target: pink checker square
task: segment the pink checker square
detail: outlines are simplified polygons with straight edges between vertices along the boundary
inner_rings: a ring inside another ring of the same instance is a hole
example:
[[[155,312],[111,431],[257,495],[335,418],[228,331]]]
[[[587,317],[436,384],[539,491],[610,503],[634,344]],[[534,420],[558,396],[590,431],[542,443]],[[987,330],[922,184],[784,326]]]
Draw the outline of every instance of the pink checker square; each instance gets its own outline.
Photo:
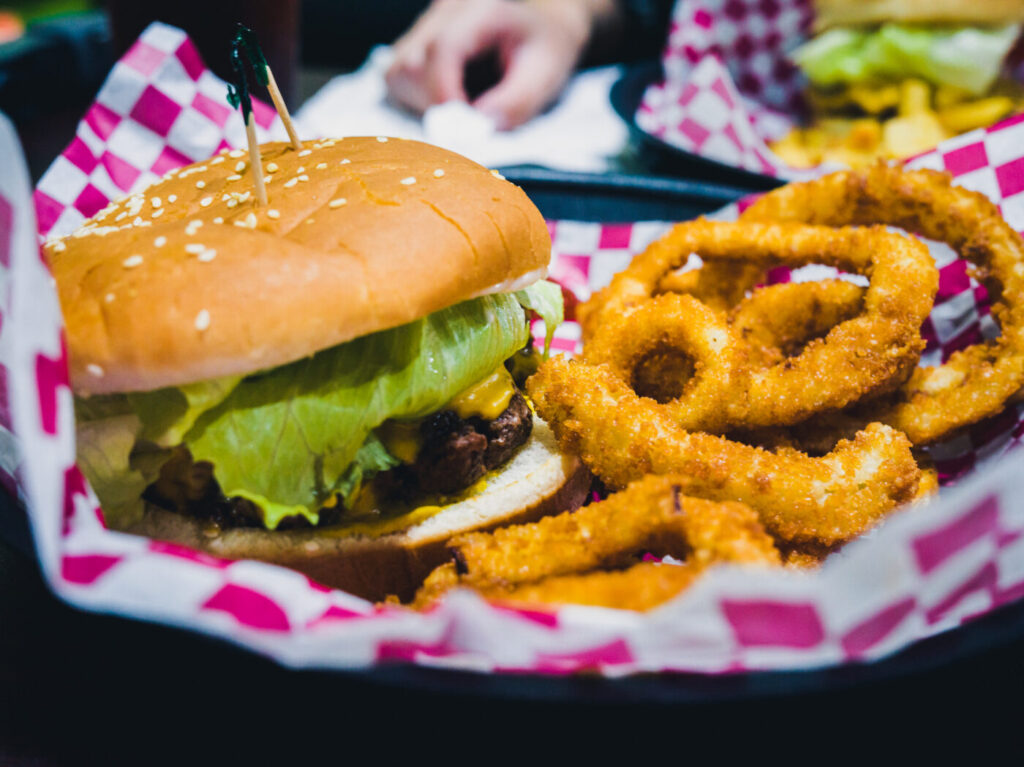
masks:
[[[988,592],[991,596],[997,587],[998,581],[998,571],[993,563],[989,562],[984,565],[971,577],[954,589],[944,598],[926,612],[925,617],[929,625],[940,621],[967,597],[980,592]]]
[[[631,238],[632,228],[632,224],[612,224],[602,226],[598,246],[599,249],[624,249],[629,247]]]
[[[13,224],[14,212],[12,206],[5,196],[0,195],[0,263],[5,268],[9,268],[10,264],[10,253],[11,239],[13,235]]]
[[[73,203],[73,207],[81,213],[87,218],[92,216],[108,204],[109,200],[101,191],[91,184],[87,184],[83,190],[78,196]]]
[[[145,89],[132,110],[130,116],[138,122],[161,136],[166,136],[183,107],[149,84]]]
[[[956,176],[976,170],[989,164],[984,142],[976,142],[956,149],[944,155],[943,160],[946,169]]]
[[[170,170],[191,164],[192,160],[187,156],[168,145],[164,147],[156,161],[150,170],[157,175],[162,175]]]
[[[252,101],[253,112],[256,124],[265,129],[269,130],[277,117],[277,112],[273,107],[260,100],[254,98]]]
[[[722,101],[725,108],[731,110],[735,108],[735,103],[733,97],[723,79],[720,78],[715,80],[711,88],[712,92],[716,94]]]
[[[892,632],[912,611],[916,605],[916,599],[908,598],[888,607],[859,624],[845,634],[841,639],[841,645],[848,656],[853,657],[861,656],[868,650],[876,645]]]
[[[142,172],[116,155],[106,151],[99,160],[116,186],[123,191],[129,191]],[[82,210],[85,215],[93,215]]]
[[[165,53],[140,39],[133,45],[123,57],[121,61],[142,74],[148,76],[155,72],[166,57]]]
[[[63,579],[70,583],[81,585],[90,585],[119,562],[122,558],[115,556],[98,554],[94,555],[66,556],[61,560],[61,574]]]
[[[64,208],[63,204],[38,189],[33,193],[34,205],[36,212],[37,223],[40,233],[44,235],[50,231],[62,213]]]
[[[205,69],[203,61],[196,47],[190,39],[186,38],[184,42],[179,47],[174,54],[181,64],[185,71],[192,80],[197,82]]]
[[[710,29],[713,24],[713,15],[706,9],[700,8],[693,14],[693,20],[694,24],[704,29]]]
[[[775,647],[812,648],[824,640],[825,632],[814,604],[789,603],[764,600],[766,601],[723,601],[722,608],[726,619],[731,625],[738,643],[745,647]]]
[[[943,528],[922,536],[913,541],[912,546],[918,566],[922,573],[929,573],[952,556],[981,537],[991,533],[998,527],[998,501],[996,497],[989,496],[978,503],[971,512]]]
[[[288,631],[290,626],[286,613],[276,602],[265,595],[251,588],[229,583],[222,587],[202,605],[202,609],[223,612],[229,614],[242,625],[251,628],[272,631]]]
[[[695,148],[699,148],[710,135],[710,131],[699,123],[687,117],[679,124],[678,129],[681,134],[687,137]]]
[[[98,137],[106,141],[117,126],[122,118],[114,111],[97,101],[89,109],[84,118],[85,123],[94,131]]]
[[[197,93],[191,104],[192,108],[209,119],[219,127],[223,127],[227,121],[230,115],[232,110],[225,104],[220,103],[201,93]]]
[[[64,152],[64,157],[86,174],[90,174],[97,164],[98,161],[94,154],[80,137],[75,136],[72,141]]]
[[[1000,192],[1004,198],[1018,193],[1024,190],[1024,157],[1022,157],[1002,165],[995,168],[995,172]]]

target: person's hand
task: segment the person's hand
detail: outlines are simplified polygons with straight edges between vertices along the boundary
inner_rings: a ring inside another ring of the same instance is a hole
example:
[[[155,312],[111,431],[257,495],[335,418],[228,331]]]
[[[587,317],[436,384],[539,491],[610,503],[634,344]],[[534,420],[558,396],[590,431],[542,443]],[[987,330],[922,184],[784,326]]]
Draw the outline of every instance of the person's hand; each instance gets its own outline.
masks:
[[[400,104],[421,113],[430,106],[453,100],[467,101],[463,78],[467,63],[485,53],[497,52],[501,70],[500,80],[472,104],[493,118],[501,129],[516,127],[535,115],[555,99],[570,76],[587,43],[598,17],[612,13],[613,0],[437,0],[394,45],[394,59],[385,77],[391,98]]]

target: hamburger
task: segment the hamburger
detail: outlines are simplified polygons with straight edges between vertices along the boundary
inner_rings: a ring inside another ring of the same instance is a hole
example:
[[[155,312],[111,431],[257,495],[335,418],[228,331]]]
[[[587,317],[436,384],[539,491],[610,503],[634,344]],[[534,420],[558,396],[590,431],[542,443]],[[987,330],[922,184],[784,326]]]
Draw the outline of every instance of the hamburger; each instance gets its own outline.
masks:
[[[904,158],[930,149],[942,141],[974,128],[984,127],[1024,108],[1024,89],[1003,74],[1005,62],[1019,39],[1024,6],[1019,0],[992,0],[985,2],[905,0],[815,0],[815,35],[790,55],[809,81],[808,98],[814,118],[808,128],[798,129],[771,147],[774,151],[795,168],[833,161],[856,167],[867,165],[879,158]]]
[[[550,334],[561,319],[561,291],[544,280],[551,253],[545,221],[520,188],[461,156],[416,141],[369,137],[310,142],[301,152],[277,142],[261,147],[269,205],[256,205],[247,153],[236,150],[170,172],[148,189],[110,204],[67,237],[49,242],[45,250],[56,281],[67,330],[71,382],[76,398],[79,464],[98,495],[108,527],[187,545],[225,558],[254,558],[294,567],[320,582],[373,599],[411,595],[423,576],[444,559],[444,542],[455,533],[526,520],[580,505],[590,480],[577,459],[561,455],[519,388],[539,355],[531,343],[527,318],[539,314]]]

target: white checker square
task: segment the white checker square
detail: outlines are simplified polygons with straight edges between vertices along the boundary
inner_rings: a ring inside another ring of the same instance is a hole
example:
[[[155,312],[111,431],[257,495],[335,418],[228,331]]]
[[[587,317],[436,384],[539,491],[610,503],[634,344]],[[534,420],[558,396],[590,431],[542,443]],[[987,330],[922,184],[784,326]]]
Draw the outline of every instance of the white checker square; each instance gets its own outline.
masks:
[[[74,231],[84,222],[85,218],[78,210],[69,205],[61,214],[50,230],[49,235],[55,235],[62,236],[67,235]]]
[[[658,221],[653,222],[647,221],[645,222],[638,222],[633,225],[630,237],[630,251],[634,254],[641,252],[651,243],[660,237],[668,231],[672,224]]]
[[[977,321],[978,317],[972,291],[964,291],[934,308],[931,317],[939,343],[944,345],[959,335],[971,324]]]
[[[1017,159],[1021,156],[1021,149],[1024,145],[1024,123],[1009,128],[993,132],[987,135],[984,140],[987,155],[990,165],[999,166]]]
[[[941,171],[945,171],[945,165],[941,154],[936,151],[932,151],[927,154],[917,158],[906,164],[909,169],[927,169]]]
[[[557,254],[576,255],[594,253],[598,247],[600,232],[600,227],[585,222],[559,221],[556,227],[552,248]]]
[[[1002,200],[1000,207],[1004,217],[1010,225],[1019,231],[1024,231],[1024,193],[1018,193]]]
[[[158,70],[153,76],[159,80],[161,92],[182,106],[188,106],[193,100],[197,90],[196,82],[188,75],[181,63],[175,56],[168,56],[161,64]]]
[[[88,176],[80,169],[62,155],[57,157],[45,174],[38,185],[40,191],[65,205],[71,205],[85,187],[88,181]]]
[[[146,77],[125,64],[117,63],[112,70],[97,96],[97,101],[118,114],[124,116],[130,113],[138,101],[148,84]]]
[[[83,120],[79,124],[76,135],[88,148],[93,155],[100,156],[106,147],[106,142],[96,134],[88,124]]]
[[[739,165],[742,157],[742,152],[733,140],[720,133],[714,133],[706,140],[701,149],[701,155],[731,165]]]
[[[104,166],[101,164],[96,167],[91,175],[89,180],[91,184],[106,196],[108,200],[114,200],[119,199],[126,194],[115,184]]]
[[[152,166],[163,150],[163,139],[147,128],[131,119],[121,121],[111,134],[108,144],[117,147],[117,155],[122,159],[138,169],[146,169]]]
[[[191,108],[185,108],[174,122],[167,136],[167,142],[170,147],[195,160],[203,159],[211,156],[219,145],[223,134],[220,129],[206,117]]]
[[[628,251],[615,251],[607,250],[595,254],[591,259],[589,267],[589,283],[592,290],[597,290],[609,284],[614,275],[626,268],[633,258]]]
[[[186,39],[186,34],[180,29],[161,23],[157,22],[150,25],[143,33],[140,39],[151,46],[166,53],[172,53],[177,50]]]
[[[956,184],[968,189],[982,193],[991,200],[998,203],[1002,198],[994,168],[989,165],[976,170],[957,176],[955,180]]]

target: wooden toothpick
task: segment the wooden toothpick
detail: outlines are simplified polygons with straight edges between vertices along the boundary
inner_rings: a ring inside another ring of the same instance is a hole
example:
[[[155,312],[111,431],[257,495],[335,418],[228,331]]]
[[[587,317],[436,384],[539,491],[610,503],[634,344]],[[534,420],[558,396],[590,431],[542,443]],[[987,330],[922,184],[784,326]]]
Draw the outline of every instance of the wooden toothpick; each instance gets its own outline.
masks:
[[[264,56],[255,34],[250,29],[239,23],[237,29],[235,41],[243,46],[258,81],[268,89],[271,99],[288,134],[293,148],[298,151],[303,148],[289,112],[273,74]]]
[[[228,101],[234,108],[241,108],[243,119],[245,123],[250,160],[250,166],[252,171],[257,201],[259,205],[264,206],[268,205],[259,145],[257,140],[255,123],[245,70],[238,45],[232,45],[231,60],[235,75],[236,82],[228,85]]]

